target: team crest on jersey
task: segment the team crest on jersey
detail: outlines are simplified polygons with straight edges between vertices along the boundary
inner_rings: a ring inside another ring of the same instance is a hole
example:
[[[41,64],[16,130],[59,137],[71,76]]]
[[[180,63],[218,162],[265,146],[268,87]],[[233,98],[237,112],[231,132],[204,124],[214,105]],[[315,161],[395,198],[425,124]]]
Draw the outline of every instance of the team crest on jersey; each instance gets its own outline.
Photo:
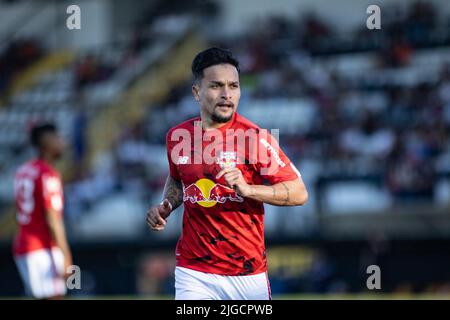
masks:
[[[225,152],[221,151],[218,156],[216,162],[222,168],[220,169],[229,168],[235,168],[237,163],[237,156],[236,152]]]

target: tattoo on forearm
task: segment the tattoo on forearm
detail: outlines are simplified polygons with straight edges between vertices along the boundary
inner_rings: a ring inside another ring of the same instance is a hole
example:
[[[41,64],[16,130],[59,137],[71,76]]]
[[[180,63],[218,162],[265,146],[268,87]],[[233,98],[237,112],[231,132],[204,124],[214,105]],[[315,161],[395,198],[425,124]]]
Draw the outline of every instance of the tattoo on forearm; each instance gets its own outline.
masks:
[[[282,184],[286,191],[286,198],[283,203],[284,204],[286,204],[290,202],[290,198],[289,189],[284,182],[280,183]]]
[[[169,176],[166,181],[163,194],[163,199],[167,198],[171,204],[172,206],[173,211],[183,203],[183,192],[181,183],[176,181],[172,178]]]

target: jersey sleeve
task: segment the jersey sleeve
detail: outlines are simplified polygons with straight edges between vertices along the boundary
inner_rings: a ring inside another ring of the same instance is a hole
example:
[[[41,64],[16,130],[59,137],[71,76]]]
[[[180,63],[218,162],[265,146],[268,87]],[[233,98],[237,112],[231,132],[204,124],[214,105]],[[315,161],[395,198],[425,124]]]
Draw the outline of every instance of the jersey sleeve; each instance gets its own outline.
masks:
[[[258,135],[257,148],[258,151],[256,167],[263,179],[273,185],[274,184],[297,179],[301,177],[300,173],[294,165],[279,146],[278,141],[266,130],[260,130]]]
[[[166,141],[167,157],[169,165],[169,174],[173,179],[177,181],[181,181],[181,177],[180,177],[178,169],[174,159],[173,158],[171,154],[172,152],[173,144],[170,138],[172,131],[168,131],[170,132],[166,135]]]
[[[47,210],[52,210],[62,214],[63,210],[63,194],[62,183],[60,177],[56,175],[48,173],[44,173],[42,176],[42,192],[44,208]]]

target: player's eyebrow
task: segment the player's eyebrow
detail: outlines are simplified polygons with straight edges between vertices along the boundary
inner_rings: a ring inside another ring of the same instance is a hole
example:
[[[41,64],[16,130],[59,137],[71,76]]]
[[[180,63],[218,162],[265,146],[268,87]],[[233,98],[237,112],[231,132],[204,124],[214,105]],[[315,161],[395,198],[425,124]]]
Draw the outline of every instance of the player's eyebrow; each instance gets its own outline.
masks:
[[[211,84],[215,84],[221,86],[225,85],[224,84],[224,82],[220,81],[211,80],[210,83]],[[239,81],[233,81],[228,84],[232,85],[239,85]]]
[[[210,80],[210,84],[214,84],[217,85],[222,86],[225,84],[221,81],[216,81],[212,80],[211,82]]]

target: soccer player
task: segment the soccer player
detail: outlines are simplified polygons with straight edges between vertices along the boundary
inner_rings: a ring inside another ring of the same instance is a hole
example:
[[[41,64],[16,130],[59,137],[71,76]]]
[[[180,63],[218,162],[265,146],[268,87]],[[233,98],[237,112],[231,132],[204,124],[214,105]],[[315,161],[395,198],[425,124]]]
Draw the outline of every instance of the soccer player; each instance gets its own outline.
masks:
[[[60,298],[66,294],[65,280],[67,267],[72,265],[72,255],[66,237],[62,214],[63,214],[63,190],[60,175],[53,166],[54,162],[62,156],[64,145],[53,124],[48,123],[34,126],[31,131],[30,138],[32,145],[37,149],[38,157],[24,164],[17,170],[14,183],[17,213],[18,231],[13,246],[14,258],[27,294],[35,298],[42,299]]]
[[[184,203],[182,234],[177,244],[175,277],[176,299],[189,300],[215,299],[222,300],[239,299],[253,299],[262,300],[271,299],[267,270],[267,257],[264,240],[264,203],[281,206],[303,205],[307,200],[308,194],[299,172],[282,151],[274,137],[237,113],[237,109],[240,97],[239,64],[230,51],[218,48],[211,48],[199,53],[193,60],[192,67],[194,82],[192,89],[193,96],[200,106],[200,116],[182,123],[170,129],[166,137],[169,171],[161,204],[150,208],[147,213],[147,223],[152,230],[160,231],[164,229],[171,212]]]

